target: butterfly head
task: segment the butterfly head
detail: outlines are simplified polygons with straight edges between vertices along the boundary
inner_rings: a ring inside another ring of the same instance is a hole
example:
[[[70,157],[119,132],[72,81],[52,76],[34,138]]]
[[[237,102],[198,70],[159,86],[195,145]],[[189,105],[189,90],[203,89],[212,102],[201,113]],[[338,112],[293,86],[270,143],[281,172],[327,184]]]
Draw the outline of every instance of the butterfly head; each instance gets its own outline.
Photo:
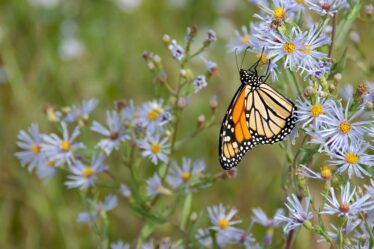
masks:
[[[257,76],[257,74],[251,71],[243,69],[240,69],[239,74],[240,72],[240,79],[242,83],[243,84],[247,85],[249,84],[255,86],[259,86],[262,82],[262,78]]]
[[[250,76],[251,76],[248,71],[244,69],[240,69],[239,73],[240,75],[240,79],[243,85],[244,84],[248,84],[250,80]]]

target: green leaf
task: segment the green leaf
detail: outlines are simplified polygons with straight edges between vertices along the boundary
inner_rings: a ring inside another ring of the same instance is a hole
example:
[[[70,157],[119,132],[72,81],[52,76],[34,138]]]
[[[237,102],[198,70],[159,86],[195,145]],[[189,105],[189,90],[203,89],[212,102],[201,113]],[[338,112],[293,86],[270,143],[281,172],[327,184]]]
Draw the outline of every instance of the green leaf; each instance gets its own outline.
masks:
[[[158,216],[140,208],[136,207],[131,207],[133,210],[147,220],[153,223],[162,224],[166,222],[166,219],[162,217]]]
[[[182,213],[181,222],[180,226],[182,230],[184,230],[186,226],[187,221],[190,213],[192,201],[192,195],[193,194],[189,193],[186,198],[184,204]]]
[[[140,244],[150,236],[156,227],[156,223],[154,223],[150,222],[152,223],[147,223],[143,228],[140,233],[140,242],[141,242]]]
[[[336,47],[338,47],[342,46],[348,33],[351,28],[353,23],[357,18],[359,14],[362,7],[362,5],[358,0],[356,3],[351,10],[350,10],[348,15],[341,21],[337,27],[336,32]]]

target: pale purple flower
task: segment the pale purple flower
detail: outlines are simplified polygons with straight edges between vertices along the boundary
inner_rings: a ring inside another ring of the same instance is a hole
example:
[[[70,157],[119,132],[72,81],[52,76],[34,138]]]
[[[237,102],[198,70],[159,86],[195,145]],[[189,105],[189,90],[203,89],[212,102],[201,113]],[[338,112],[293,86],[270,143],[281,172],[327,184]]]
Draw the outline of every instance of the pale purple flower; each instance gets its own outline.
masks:
[[[303,208],[302,204],[295,194],[292,194],[292,196],[287,197],[287,203],[285,204],[289,212],[289,216],[286,216],[282,214],[275,216],[274,220],[276,220],[279,222],[285,222],[286,224],[284,228],[283,229],[284,233],[288,234],[290,231],[295,229],[298,227],[302,226],[306,221],[310,220],[313,216],[313,214],[309,211],[310,203],[310,199],[308,196],[305,200],[305,204]]]
[[[364,211],[369,211],[374,209],[374,200],[371,200],[369,195],[365,195],[361,197],[355,196],[356,192],[355,186],[351,192],[350,188],[350,183],[348,182],[345,186],[341,186],[340,200],[338,201],[337,197],[336,197],[334,188],[330,187],[330,195],[324,195],[327,201],[324,206],[323,210],[320,214],[327,214],[332,215],[345,216],[349,218],[355,217],[359,212]]]
[[[45,154],[48,159],[54,161],[56,166],[62,165],[66,163],[69,165],[75,161],[75,153],[79,150],[86,147],[81,143],[74,143],[74,142],[80,133],[79,131],[79,127],[75,128],[70,136],[68,130],[66,123],[61,123],[62,129],[62,138],[61,138],[55,134],[47,135],[43,135],[43,142],[41,146],[42,150]]]
[[[277,209],[274,216],[272,218],[268,218],[265,212],[260,208],[256,208],[252,209],[252,211],[253,214],[251,218],[252,218],[252,222],[259,224],[262,226],[267,227],[278,227],[281,223],[282,222],[274,218],[280,215],[283,214],[283,210],[281,209]]]
[[[106,120],[107,128],[98,122],[94,121],[91,127],[91,130],[100,134],[106,138],[101,139],[97,146],[101,148],[108,156],[114,149],[118,150],[121,142],[129,138],[126,128],[124,126],[124,118],[120,114],[115,111],[110,112],[108,110],[106,113]]]
[[[170,46],[169,44],[169,49],[174,59],[180,61],[184,58],[185,54],[183,47],[180,46],[176,41],[177,40],[172,40]]]
[[[28,169],[30,172],[35,168],[45,164],[46,159],[41,147],[43,142],[43,135],[39,133],[39,129],[37,124],[32,124],[30,128],[28,129],[28,133],[22,130],[19,132],[17,145],[24,151],[15,153],[16,156],[20,161],[23,166],[27,165]]]
[[[165,163],[167,163],[169,159],[168,156],[170,153],[170,145],[168,142],[168,138],[166,137],[162,139],[160,135],[158,134],[153,135],[155,136],[148,136],[142,140],[138,142],[138,146],[142,149],[142,156],[150,158],[153,164],[157,165],[159,161],[161,161]]]

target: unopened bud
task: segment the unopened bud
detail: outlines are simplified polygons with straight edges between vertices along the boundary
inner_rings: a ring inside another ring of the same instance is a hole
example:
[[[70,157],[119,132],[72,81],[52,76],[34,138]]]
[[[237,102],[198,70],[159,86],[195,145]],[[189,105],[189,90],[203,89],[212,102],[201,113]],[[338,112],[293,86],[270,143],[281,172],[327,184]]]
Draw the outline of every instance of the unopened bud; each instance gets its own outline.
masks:
[[[171,39],[169,35],[168,34],[164,34],[162,38],[163,42],[168,45],[169,45],[169,44],[171,41]]]
[[[203,128],[205,124],[206,119],[204,115],[202,113],[197,119],[198,126],[199,128]]]
[[[374,11],[374,6],[371,4],[366,5],[364,7],[364,11],[367,16],[371,17],[373,15]]]
[[[336,73],[334,76],[334,78],[336,81],[340,81],[342,78],[342,74],[340,73]]]
[[[304,92],[304,96],[307,98],[309,98],[315,94],[315,91],[313,87],[311,86],[309,86],[305,88]]]
[[[155,69],[155,66],[153,62],[148,62],[147,65],[148,69],[152,71]]]
[[[147,51],[144,51],[142,55],[142,57],[146,60],[150,58],[151,53]]]
[[[179,97],[177,101],[178,101],[177,106],[178,104],[178,107],[182,109],[186,107],[188,104],[189,106],[190,100],[188,97]]]
[[[359,84],[356,90],[359,96],[362,96],[368,94],[370,90],[367,84],[366,83],[362,83],[360,84]]]
[[[209,104],[212,111],[214,114],[217,110],[218,104],[218,100],[217,96],[212,96],[210,99]]]
[[[127,107],[128,103],[126,99],[121,99],[123,100],[119,100],[115,101],[115,104],[117,111],[120,111]]]

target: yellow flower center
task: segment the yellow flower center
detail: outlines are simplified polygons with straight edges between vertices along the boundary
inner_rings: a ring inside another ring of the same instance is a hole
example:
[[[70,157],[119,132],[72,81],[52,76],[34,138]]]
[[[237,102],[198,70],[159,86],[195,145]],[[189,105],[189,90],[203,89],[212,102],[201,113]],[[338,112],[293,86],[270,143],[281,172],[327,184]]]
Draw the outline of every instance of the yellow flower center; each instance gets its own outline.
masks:
[[[309,55],[310,55],[310,54],[312,51],[311,46],[309,45],[305,45],[301,50],[304,54]]]
[[[69,151],[71,146],[69,142],[70,141],[65,140],[63,141],[62,141],[61,145],[61,149],[64,153],[65,152]]]
[[[55,165],[55,161],[53,160],[48,160],[48,164],[47,162],[48,167],[49,167],[53,168]]]
[[[289,54],[295,53],[294,52],[296,48],[295,44],[292,42],[286,42],[283,46],[284,51]]]
[[[249,35],[245,35],[245,37],[244,35],[241,41],[243,44],[249,44],[247,43],[251,40],[250,39]]]
[[[35,154],[36,154],[36,155],[40,153],[40,146],[37,144],[33,144],[31,147],[31,151]]]
[[[268,63],[268,59],[266,55],[264,54],[259,54],[258,53],[257,58],[261,63],[262,64],[264,65]]]
[[[347,121],[344,121],[340,123],[339,127],[339,131],[344,134],[348,134],[350,132],[351,128],[351,124]]]
[[[327,166],[323,166],[320,171],[321,177],[326,180],[330,180],[332,175],[331,169]]]
[[[323,108],[320,104],[316,104],[312,106],[311,105],[310,112],[313,117],[317,117],[321,115],[323,112]]]
[[[161,192],[162,188],[162,186],[158,186],[154,189],[158,192]]]
[[[182,173],[181,176],[182,180],[184,181],[188,181],[190,178],[190,173],[187,171],[186,171]]]
[[[304,4],[305,0],[296,0],[296,3],[300,4]]]
[[[229,227],[229,223],[227,219],[223,218],[221,218],[218,223],[219,227],[222,229],[227,229]]]
[[[88,166],[84,168],[82,172],[82,175],[86,178],[88,178],[92,176],[94,172],[92,168],[89,166]]]
[[[149,112],[148,113],[148,118],[150,121],[154,121],[157,120],[160,114],[160,111],[156,109],[154,109]]]
[[[339,207],[339,211],[343,213],[348,213],[350,209],[350,208],[349,204],[345,203],[342,203]]]
[[[351,152],[348,152],[345,157],[346,162],[350,164],[356,164],[359,160],[359,156],[358,156],[355,154]]]
[[[283,20],[285,16],[286,12],[285,9],[278,7],[279,8],[275,8],[273,11],[273,14],[276,19],[280,19]]]
[[[151,144],[151,152],[154,154],[158,154],[160,152],[161,148],[159,144]]]

